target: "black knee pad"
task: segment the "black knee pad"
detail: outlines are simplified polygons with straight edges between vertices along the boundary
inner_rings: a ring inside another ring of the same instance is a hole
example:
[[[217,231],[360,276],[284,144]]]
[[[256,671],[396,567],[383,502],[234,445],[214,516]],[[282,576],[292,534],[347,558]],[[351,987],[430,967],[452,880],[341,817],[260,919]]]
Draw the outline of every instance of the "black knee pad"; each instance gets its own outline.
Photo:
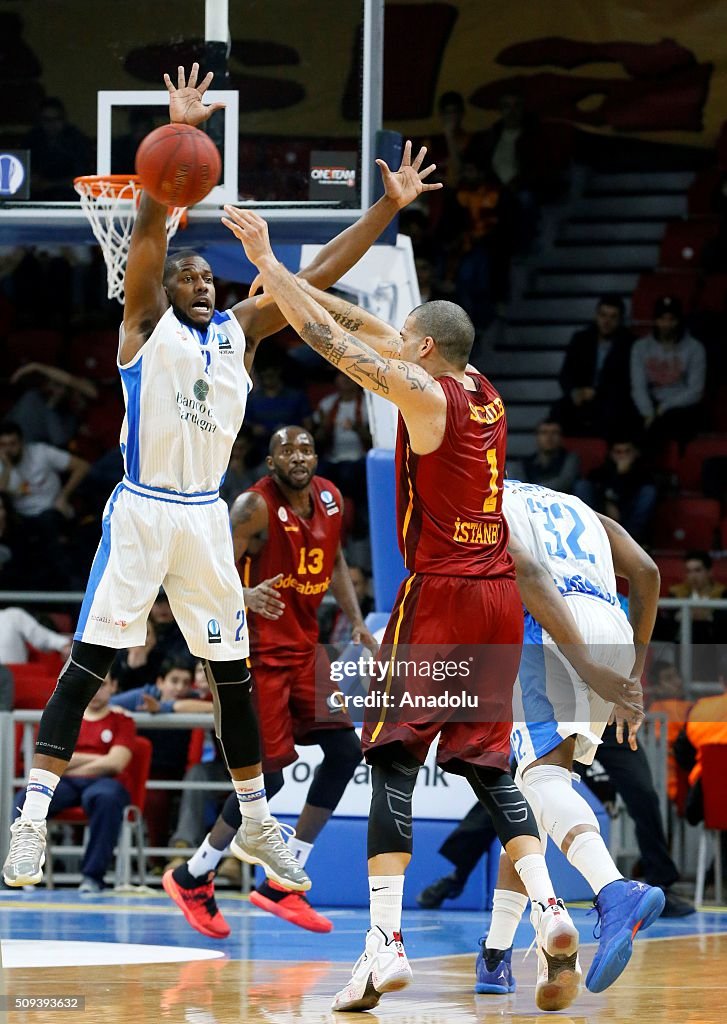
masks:
[[[247,768],[261,761],[261,748],[257,719],[251,698],[252,676],[249,669],[243,659],[229,662],[205,662],[205,671],[213,697],[215,708],[215,731],[220,743],[229,769]]]
[[[369,859],[380,854],[402,852],[411,854],[413,845],[412,799],[420,764],[412,755],[408,754],[400,744],[392,744],[381,748],[372,765],[372,799],[369,819],[367,853]]]
[[[69,761],[77,743],[83,715],[90,701],[103,683],[117,653],[115,650],[97,645],[74,641],[69,659],[64,666],[41,719],[36,747],[36,753]]]
[[[330,729],[317,731],[308,737],[319,745],[325,754],[323,760],[316,770],[305,801],[313,806],[334,811],[363,756],[360,741],[354,729]]]
[[[512,839],[523,836],[532,836],[540,840],[538,826],[530,806],[510,775],[497,769],[472,765],[468,765],[467,778],[478,799],[490,814],[499,839],[503,847]]]

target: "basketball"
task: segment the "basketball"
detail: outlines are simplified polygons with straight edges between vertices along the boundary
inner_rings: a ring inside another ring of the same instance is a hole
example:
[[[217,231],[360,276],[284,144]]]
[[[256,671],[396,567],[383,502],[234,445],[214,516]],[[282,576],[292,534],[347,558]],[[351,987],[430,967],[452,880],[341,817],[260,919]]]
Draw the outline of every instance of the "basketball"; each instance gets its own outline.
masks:
[[[185,207],[192,206],[201,201],[219,181],[221,173],[221,158],[216,146],[209,136],[197,128],[184,124],[173,123],[162,126],[147,135],[140,144],[136,154],[136,170],[144,190],[157,201],[171,207]]]

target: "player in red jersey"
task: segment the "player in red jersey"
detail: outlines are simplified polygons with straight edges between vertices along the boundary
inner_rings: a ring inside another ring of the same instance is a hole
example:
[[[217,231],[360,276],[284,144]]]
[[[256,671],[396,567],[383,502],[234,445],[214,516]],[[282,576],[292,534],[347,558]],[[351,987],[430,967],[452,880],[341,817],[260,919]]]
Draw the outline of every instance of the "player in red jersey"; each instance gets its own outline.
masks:
[[[250,615],[251,659],[262,742],[266,792],[271,799],[283,786],[282,769],[297,759],[295,744],[320,745],[325,756],[313,779],[293,836],[287,844],[303,867],[312,849],[313,843],[335,809],[362,756],[360,743],[350,718],[339,702],[326,700],[337,687],[316,689],[316,658],[326,658],[319,645],[317,609],[329,588],[353,626],[352,641],[375,651],[378,645],[364,625],[340,543],[343,501],[335,485],[314,473],[318,461],[312,436],[301,427],[288,426],[273,434],[267,461],[270,473],[236,499],[231,514],[236,561],[242,559],[242,576],[246,607]],[[210,834],[188,863],[164,874],[163,885],[193,927],[207,935],[224,938],[230,931],[214,900],[213,877],[218,864],[240,825],[239,803],[232,792]],[[313,909],[305,896],[266,880],[249,896],[253,904],[311,931],[330,932],[333,923]],[[318,678],[325,681],[328,665],[319,664]]]
[[[410,574],[399,591],[384,639],[394,663],[401,644],[472,645],[479,691],[488,699],[488,721],[435,721],[433,714],[410,723],[392,719],[385,705],[377,722],[364,730],[364,748],[372,769],[373,791],[368,834],[371,923],[365,951],[354,967],[351,981],[336,995],[332,1008],[343,1011],[372,1009],[382,993],[407,987],[412,977],[400,935],[404,873],[412,852],[411,800],[416,777],[430,743],[439,735],[438,762],[444,769],[464,775],[491,815],[499,836],[531,899],[539,954],[538,1006],[549,1009],[565,1008],[579,992],[578,933],[551,885],[532,811],[508,773],[512,690],[518,667],[523,625],[522,612],[501,504],[506,432],[503,402],[489,381],[468,363],[475,332],[466,312],[450,302],[434,301],[415,308],[399,334],[373,316],[312,289],[301,288],[272,254],[264,220],[254,213],[226,208],[228,225],[260,272],[251,293],[262,283],[266,301],[274,300],[304,341],[359,384],[397,404],[400,412],[397,445],[397,499],[402,548]],[[521,593],[531,612],[554,599],[555,590],[545,571],[534,565],[521,579]],[[554,638],[573,637],[573,619],[560,601],[552,611],[563,627]],[[615,677],[619,694],[631,689],[627,680]],[[518,553],[523,567],[533,563]]]

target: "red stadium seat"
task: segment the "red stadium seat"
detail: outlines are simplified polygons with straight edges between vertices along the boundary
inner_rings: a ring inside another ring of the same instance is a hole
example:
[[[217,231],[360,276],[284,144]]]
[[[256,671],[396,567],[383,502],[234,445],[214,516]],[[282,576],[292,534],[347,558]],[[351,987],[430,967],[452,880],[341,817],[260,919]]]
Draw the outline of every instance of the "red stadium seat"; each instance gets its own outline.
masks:
[[[689,218],[704,217],[714,217],[716,212],[714,203],[715,193],[723,177],[723,173],[720,168],[716,167],[699,172],[687,191],[688,213]]]
[[[661,503],[656,513],[655,543],[657,547],[685,550],[690,548],[710,550],[715,546],[715,535],[720,521],[720,504],[717,500],[702,498],[674,498]]]
[[[658,299],[668,295],[679,298],[686,314],[692,309],[696,288],[696,276],[691,273],[675,273],[659,272],[641,275],[631,301],[631,320],[634,325],[652,325],[654,305]]]
[[[702,251],[706,243],[717,235],[717,225],[709,221],[677,221],[668,224],[660,248],[659,266],[669,270],[694,270],[699,269]]]
[[[727,436],[703,436],[696,439],[688,444],[685,451],[678,464],[677,473],[681,487],[686,490],[701,490],[702,472],[703,465],[706,460],[713,457],[727,457]]]
[[[586,476],[605,461],[608,449],[607,443],[601,438],[566,438],[562,439],[564,447],[569,451],[577,453],[580,459],[582,477]]]
[[[707,844],[711,841],[713,853],[717,866],[715,870],[715,898],[721,903],[721,871],[718,863],[721,858],[721,832],[727,831],[727,791],[725,785],[727,774],[727,744],[714,743],[705,745],[699,750],[702,769],[701,779],[704,811],[704,830],[700,837],[696,875],[695,902],[697,906],[703,902],[705,880],[707,865]]]
[[[6,349],[7,369],[11,371],[29,362],[37,362],[58,365],[62,362],[60,357],[63,340],[62,334],[58,331],[47,329],[26,329],[11,333],[6,339]]]
[[[69,355],[69,369],[80,376],[98,380],[117,378],[117,355],[119,339],[118,329],[81,332],[71,340]]]
[[[13,676],[15,694],[14,699],[14,709],[44,709],[57,681],[57,673],[50,673],[43,665],[30,663],[22,664],[11,664],[7,665]]]
[[[702,312],[709,312],[721,314],[727,310],[727,273],[716,273],[708,276],[704,279],[694,305],[695,310]]]
[[[683,581],[685,573],[684,559],[683,555],[655,555],[655,560],[658,566],[661,577],[660,596],[667,596],[670,588],[672,586]]]

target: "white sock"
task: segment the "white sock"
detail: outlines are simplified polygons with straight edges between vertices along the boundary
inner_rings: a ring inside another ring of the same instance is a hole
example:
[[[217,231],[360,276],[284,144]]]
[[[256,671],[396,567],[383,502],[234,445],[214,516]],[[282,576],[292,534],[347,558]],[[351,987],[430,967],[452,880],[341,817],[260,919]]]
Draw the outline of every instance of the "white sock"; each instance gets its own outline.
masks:
[[[390,876],[369,876],[370,908],[370,920],[372,928],[379,927],[390,939],[395,932],[401,934],[401,922],[404,880],[404,875]]]
[[[485,946],[489,949],[508,950],[513,944],[516,930],[528,903],[528,896],[508,890],[495,889],[493,896],[493,906],[490,927],[487,934]]]
[[[591,887],[595,895],[606,885],[623,877],[617,868],[599,832],[588,831],[577,835],[570,846],[567,855],[567,859],[586,880]]]
[[[242,816],[248,818],[260,821],[270,817],[264,782],[264,776],[261,774],[251,779],[241,781],[233,780]]]
[[[193,877],[202,877],[208,874],[209,871],[216,869],[220,861],[225,854],[226,850],[219,850],[212,846],[210,842],[210,835],[208,834],[200,846],[187,863],[188,870]]]
[[[47,818],[49,806],[57,785],[61,777],[47,770],[32,768],[29,774],[25,800],[21,814],[22,818],[37,821],[43,821]]]
[[[288,841],[287,845],[291,853],[295,858],[300,866],[304,867],[313,849],[313,843],[308,843],[292,836]]]
[[[555,895],[543,854],[531,854],[520,858],[514,865],[532,902],[541,902],[545,907],[550,899],[555,899]]]

